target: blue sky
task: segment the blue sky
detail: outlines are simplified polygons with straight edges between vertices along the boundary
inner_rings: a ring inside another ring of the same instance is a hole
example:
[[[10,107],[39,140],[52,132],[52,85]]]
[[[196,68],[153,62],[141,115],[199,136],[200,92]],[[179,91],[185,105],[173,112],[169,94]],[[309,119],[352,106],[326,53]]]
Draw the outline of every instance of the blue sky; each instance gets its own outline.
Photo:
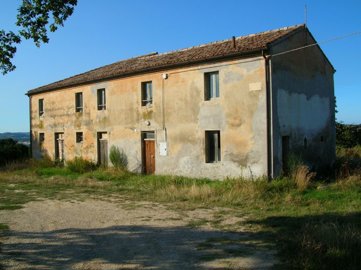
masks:
[[[302,23],[304,22],[304,5],[308,5],[308,18],[307,25],[318,42],[361,30],[361,0],[328,1],[324,0],[304,1],[281,1],[203,0],[79,0],[74,13],[58,31],[50,34],[50,42],[38,48],[30,41],[24,41],[18,48],[14,63],[18,69],[4,76],[0,74],[0,132],[11,131],[29,131],[28,99],[25,95],[26,91],[97,67],[131,57],[156,51],[164,52],[229,38]],[[361,123],[361,55],[359,51],[361,47],[361,34],[344,39],[324,44],[321,47],[336,69],[335,78],[335,88],[338,110],[337,119],[346,123]],[[0,19],[0,28],[7,30],[15,30],[16,15],[20,0],[1,0]]]

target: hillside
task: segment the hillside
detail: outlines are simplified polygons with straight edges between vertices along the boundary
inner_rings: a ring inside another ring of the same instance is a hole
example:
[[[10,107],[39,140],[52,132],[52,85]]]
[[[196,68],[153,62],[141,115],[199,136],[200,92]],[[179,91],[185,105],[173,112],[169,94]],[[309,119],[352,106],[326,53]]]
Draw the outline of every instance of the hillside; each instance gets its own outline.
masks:
[[[0,139],[5,139],[10,138],[15,140],[19,142],[20,143],[26,144],[30,144],[30,136],[29,132],[7,132],[3,133],[0,133]]]

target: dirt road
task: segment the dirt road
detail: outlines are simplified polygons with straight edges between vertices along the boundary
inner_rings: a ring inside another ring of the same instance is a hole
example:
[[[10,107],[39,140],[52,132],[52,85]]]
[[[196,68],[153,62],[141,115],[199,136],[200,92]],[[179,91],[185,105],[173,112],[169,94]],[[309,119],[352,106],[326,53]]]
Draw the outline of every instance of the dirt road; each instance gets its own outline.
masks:
[[[10,230],[2,233],[0,240],[0,269],[161,269],[268,269],[275,263],[275,252],[264,244],[257,236],[236,226],[241,219],[229,216],[221,221],[225,224],[234,226],[231,232],[215,228],[210,224],[214,216],[214,209],[199,209],[190,211],[184,210],[171,210],[164,205],[144,202],[138,203],[122,201],[109,201],[99,199],[73,202],[53,200],[30,202],[21,209],[13,211],[0,211],[0,223],[9,224]]]

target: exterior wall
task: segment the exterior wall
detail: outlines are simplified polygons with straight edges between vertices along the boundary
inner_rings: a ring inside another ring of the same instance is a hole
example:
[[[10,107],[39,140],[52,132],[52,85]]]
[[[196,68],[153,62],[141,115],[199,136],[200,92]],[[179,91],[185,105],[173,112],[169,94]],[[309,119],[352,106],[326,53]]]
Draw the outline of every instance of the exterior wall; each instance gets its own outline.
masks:
[[[273,142],[274,172],[275,176],[279,175],[282,170],[282,136],[289,136],[290,148],[290,152],[299,157],[310,166],[317,170],[321,170],[326,168],[332,166],[335,160],[335,119],[334,112],[335,108],[334,97],[334,85],[333,78],[334,70],[321,51],[317,46],[282,55],[276,56],[271,58],[272,65],[272,104]],[[307,30],[303,30],[276,45],[272,48],[271,55],[313,43],[314,41]]]
[[[38,140],[39,132],[45,132],[45,140],[42,151],[54,158],[55,132],[64,132],[65,154],[66,161],[78,156],[97,161],[97,132],[108,132],[108,146],[116,145],[125,151],[129,162],[128,168],[132,171],[141,172],[142,166],[141,131],[156,131],[156,148],[155,165],[157,174],[182,175],[186,176],[215,178],[236,177],[255,177],[267,174],[267,133],[265,68],[263,57],[244,60],[237,60],[140,75],[87,85],[31,95],[31,114],[33,141],[33,156],[41,157]],[[205,163],[205,130],[220,130],[221,142],[221,163]],[[204,101],[204,72],[219,71],[220,98]],[[147,108],[141,106],[141,82],[153,81],[153,105]],[[106,111],[97,111],[97,90],[101,88],[106,88]],[[83,113],[75,113],[75,92],[83,92]],[[38,101],[40,97],[44,99],[45,114],[40,118],[38,112]],[[159,145],[163,142],[167,142],[167,156],[159,155]],[[75,142],[75,134],[78,130],[84,133],[84,140],[81,144]],[[164,81],[161,73],[168,73],[168,78]]]

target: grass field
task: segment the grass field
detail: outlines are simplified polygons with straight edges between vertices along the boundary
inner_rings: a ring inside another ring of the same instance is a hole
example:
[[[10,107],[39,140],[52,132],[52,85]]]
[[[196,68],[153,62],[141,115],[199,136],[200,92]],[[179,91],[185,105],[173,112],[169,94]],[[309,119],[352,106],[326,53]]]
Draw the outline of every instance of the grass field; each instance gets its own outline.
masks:
[[[186,209],[222,207],[223,214],[246,217],[240,224],[266,241],[277,244],[281,264],[275,266],[276,269],[360,269],[361,263],[360,251],[361,247],[361,147],[349,150],[338,149],[337,180],[331,181],[308,179],[302,185],[302,177],[296,174],[292,177],[272,180],[261,179],[250,181],[239,179],[230,179],[223,181],[213,181],[206,179],[194,179],[171,176],[145,176],[112,169],[99,169],[83,173],[78,173],[68,169],[54,166],[50,163],[41,163],[13,164],[0,172],[0,210],[9,210],[21,208],[26,202],[45,198],[56,199],[76,199],[81,200],[91,197],[121,195],[130,200],[153,201],[163,203],[174,209]],[[232,227],[222,228],[219,224],[223,217],[222,212],[218,212],[211,225],[226,230],[232,230]],[[196,227],[203,224],[198,220],[189,225]],[[6,224],[0,224],[0,230],[8,229]],[[303,178],[307,178],[307,171]]]

